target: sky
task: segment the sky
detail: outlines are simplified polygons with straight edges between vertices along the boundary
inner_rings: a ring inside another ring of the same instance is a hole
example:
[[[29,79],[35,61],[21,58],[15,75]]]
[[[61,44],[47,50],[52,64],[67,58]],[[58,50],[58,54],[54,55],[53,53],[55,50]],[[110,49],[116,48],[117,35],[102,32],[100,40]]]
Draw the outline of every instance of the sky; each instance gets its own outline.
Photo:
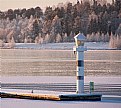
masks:
[[[77,0],[0,0],[0,10],[5,11],[9,9],[16,9],[20,8],[18,9],[26,8],[30,8],[39,6],[40,7],[43,9],[44,9],[48,6],[52,6],[55,5],[55,6],[59,3],[63,3],[61,2],[66,3],[68,1],[72,2],[73,3],[74,2],[75,4]],[[112,0],[107,0],[110,1]]]

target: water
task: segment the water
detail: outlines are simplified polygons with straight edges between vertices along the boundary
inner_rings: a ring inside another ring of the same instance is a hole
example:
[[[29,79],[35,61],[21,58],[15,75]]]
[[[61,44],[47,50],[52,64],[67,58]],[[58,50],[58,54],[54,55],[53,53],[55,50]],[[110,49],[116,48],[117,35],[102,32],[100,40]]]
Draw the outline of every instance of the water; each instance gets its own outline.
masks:
[[[1,49],[1,72],[0,74],[3,76],[75,76],[76,74],[76,55],[73,54],[73,51],[69,50],[44,50],[24,49]],[[85,52],[85,76],[121,76],[121,51],[119,50],[90,50]]]

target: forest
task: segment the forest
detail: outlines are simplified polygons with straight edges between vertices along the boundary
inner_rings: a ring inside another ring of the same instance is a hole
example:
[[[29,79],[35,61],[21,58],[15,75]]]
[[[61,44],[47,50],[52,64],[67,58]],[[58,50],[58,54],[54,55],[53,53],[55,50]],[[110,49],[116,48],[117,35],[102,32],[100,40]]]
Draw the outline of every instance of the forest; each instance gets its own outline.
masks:
[[[91,2],[87,0],[85,2],[77,0],[76,4],[69,2],[65,4],[61,3],[56,6],[50,7],[46,7],[45,11],[42,10],[40,6],[33,8],[27,9],[25,8],[12,10],[14,9],[9,9],[6,11],[0,11],[0,41],[3,43],[10,43],[11,41],[17,43],[50,43],[55,42],[53,43],[64,42],[72,42],[74,41],[73,37],[78,33],[82,33],[87,37],[87,41],[96,42],[110,42],[113,48],[114,47],[121,47],[121,0],[112,0],[112,3],[107,3],[106,0],[102,0],[100,3],[98,0],[93,0],[93,2]],[[119,44],[119,46],[115,45]]]

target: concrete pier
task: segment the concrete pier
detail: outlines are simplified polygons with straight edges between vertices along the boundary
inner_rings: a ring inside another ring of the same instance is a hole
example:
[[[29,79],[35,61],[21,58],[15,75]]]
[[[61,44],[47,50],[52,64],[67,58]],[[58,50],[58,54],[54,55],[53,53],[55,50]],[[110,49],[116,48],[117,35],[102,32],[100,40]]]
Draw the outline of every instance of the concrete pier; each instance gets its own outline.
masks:
[[[101,101],[101,99],[102,95],[90,94],[92,95],[88,94],[66,94],[62,95],[64,94],[59,95],[58,93],[57,95],[49,94],[51,95],[47,94],[40,94],[28,93],[24,93],[10,92],[0,92],[0,97],[3,98],[11,98],[26,99],[41,100],[47,100],[62,101],[74,101],[78,100],[85,101]]]
[[[7,92],[1,92],[0,95],[1,93],[1,98],[14,98],[23,99],[27,99],[40,100],[60,100],[59,96],[54,95],[50,95],[46,94],[48,95],[44,94],[40,94],[26,93],[17,93],[9,92],[11,93]]]

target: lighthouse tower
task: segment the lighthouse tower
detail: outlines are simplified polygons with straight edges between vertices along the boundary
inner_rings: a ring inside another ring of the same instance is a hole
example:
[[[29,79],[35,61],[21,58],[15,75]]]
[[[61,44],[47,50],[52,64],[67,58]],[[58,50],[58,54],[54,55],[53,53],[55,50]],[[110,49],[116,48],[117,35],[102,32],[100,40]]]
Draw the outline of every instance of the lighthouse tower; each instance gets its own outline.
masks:
[[[77,94],[84,93],[84,51],[88,50],[84,47],[84,43],[86,39],[84,35],[80,33],[78,34],[74,37],[75,39],[76,46],[74,46],[73,51],[76,52],[76,75],[77,79],[76,84],[76,90]]]

